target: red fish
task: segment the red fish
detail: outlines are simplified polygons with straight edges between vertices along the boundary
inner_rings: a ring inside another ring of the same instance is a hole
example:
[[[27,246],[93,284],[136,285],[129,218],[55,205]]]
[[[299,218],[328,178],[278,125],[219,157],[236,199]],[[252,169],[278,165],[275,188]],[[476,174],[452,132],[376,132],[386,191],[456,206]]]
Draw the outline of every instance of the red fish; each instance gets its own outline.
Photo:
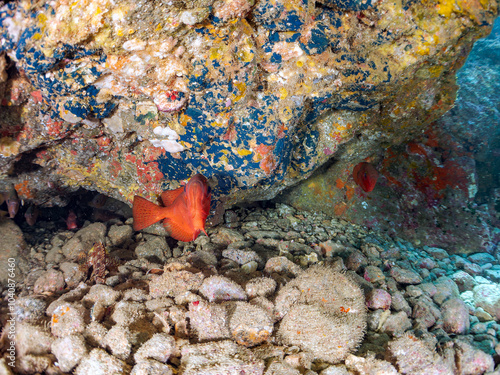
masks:
[[[353,177],[355,182],[366,192],[371,192],[374,188],[376,184],[379,175],[377,171],[371,163],[365,162],[361,162],[354,167],[353,172]]]
[[[17,192],[12,184],[6,196],[5,200],[7,204],[9,215],[10,218],[14,218],[17,213],[19,209],[20,203],[17,193]]]
[[[70,210],[68,216],[66,220],[67,229],[70,230],[77,229],[78,227],[78,221],[77,216],[73,210]]]
[[[39,212],[38,208],[34,205],[30,205],[26,211],[24,215],[27,223],[31,226],[34,226],[37,220],[39,213]]]
[[[195,240],[202,230],[207,236],[205,229],[205,223],[209,214],[211,198],[211,193],[205,177],[200,174],[195,174],[185,186],[174,190],[163,192],[161,196],[163,207],[155,204],[139,196],[134,196],[133,206],[134,230],[140,230],[162,220],[164,226],[171,236],[175,239],[186,242]]]

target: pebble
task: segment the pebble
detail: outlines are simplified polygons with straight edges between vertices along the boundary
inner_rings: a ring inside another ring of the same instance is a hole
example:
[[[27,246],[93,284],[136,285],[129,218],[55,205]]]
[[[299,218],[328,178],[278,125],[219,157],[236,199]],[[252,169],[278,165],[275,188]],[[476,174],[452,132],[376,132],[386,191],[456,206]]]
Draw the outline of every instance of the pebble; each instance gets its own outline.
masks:
[[[77,231],[72,238],[68,240],[62,248],[62,252],[67,259],[71,261],[76,261],[80,257],[82,253],[85,254],[92,248],[95,243],[100,242],[105,243],[106,224],[97,222],[99,223],[93,223]]]
[[[234,242],[238,242],[246,240],[245,238],[240,232],[236,230],[223,227],[219,227],[218,231],[211,236],[211,242],[216,244],[228,246],[230,244]]]
[[[449,299],[441,305],[441,312],[443,323],[443,327],[444,331],[450,334],[466,334],[470,328],[469,313],[468,309],[464,302],[459,298],[455,297]]]
[[[34,285],[34,292],[38,294],[49,293],[56,293],[61,291],[64,289],[65,283],[63,273],[54,269],[49,269],[40,276],[37,280]]]
[[[469,273],[471,275],[476,276],[474,275],[479,275],[481,274],[483,270],[482,270],[481,266],[478,265],[473,263],[466,263],[463,268],[465,272]]]
[[[122,301],[118,301],[115,306],[111,318],[116,324],[124,326],[128,326],[132,324],[145,317],[145,308],[143,304],[138,302]]]
[[[7,271],[9,267],[9,259],[15,259],[16,269],[14,280],[20,282],[32,271],[28,261],[25,256],[28,246],[25,241],[21,230],[13,220],[9,220],[5,218],[0,218],[0,233],[2,233],[2,241],[0,241],[0,285],[6,285],[9,278],[12,279]]]
[[[428,283],[423,283],[419,285],[418,284],[418,288],[422,290],[422,292],[423,292],[430,297],[433,297],[438,291],[438,290],[435,284],[434,286],[434,283],[426,282]],[[407,289],[408,290],[409,290],[415,287],[412,286],[408,286]]]
[[[205,268],[208,266],[216,266],[218,262],[216,255],[209,251],[198,250],[194,252],[187,255],[187,261],[194,266],[198,268]]]
[[[14,327],[9,324],[9,333],[11,328],[13,329],[15,336],[15,340],[11,340],[16,342],[16,354],[21,357],[27,354],[36,354],[38,355],[51,353],[51,345],[55,338],[50,333],[46,326],[37,325],[26,322],[21,323],[17,323]]]
[[[272,362],[267,369],[268,370],[264,373],[266,374],[279,375],[301,375],[300,371],[294,368],[289,364],[285,362]]]
[[[154,360],[147,359],[143,360],[137,361],[136,365],[132,369],[130,375],[173,375],[173,373],[169,366]]]
[[[366,297],[366,306],[370,309],[374,310],[378,309],[382,309],[386,310],[390,308],[392,300],[390,295],[387,291],[380,289],[374,289],[370,291]]]
[[[15,365],[16,373],[21,374],[35,374],[48,372],[53,360],[50,356],[46,355],[40,355],[29,354],[22,356],[17,360]]]
[[[162,263],[166,262],[167,258],[171,258],[171,251],[164,237],[149,235],[145,235],[146,241],[139,244],[135,249],[135,253],[138,258],[143,258],[151,262],[156,263]]]
[[[290,260],[283,256],[278,256],[280,257],[275,257],[268,259],[264,268],[264,273],[269,275],[273,273],[286,273],[291,275],[296,276],[301,272],[301,268]]]
[[[124,374],[130,372],[130,366],[117,358],[109,354],[105,350],[98,348],[94,348],[87,357],[84,358],[75,370],[75,375],[86,375],[99,373],[99,375],[109,375]]]
[[[399,267],[395,267],[391,269],[390,273],[393,278],[399,283],[404,284],[418,284],[422,282],[422,278],[416,273],[413,271],[405,269],[403,269]]]
[[[475,253],[468,256],[467,259],[471,262],[475,264],[482,265],[496,261],[495,257],[494,257],[490,254],[482,252],[483,253]]]
[[[0,358],[0,374],[5,375],[14,375],[11,369],[11,366],[8,365],[6,358]]]
[[[197,273],[193,273],[185,270],[174,271],[169,271],[160,276],[153,275],[149,285],[150,296],[154,298],[164,297],[165,296],[174,297],[179,294],[183,294],[188,291],[197,291],[203,282],[204,276],[201,272]]]
[[[487,312],[481,307],[477,307],[474,312],[475,317],[476,317],[482,322],[492,321],[493,319],[492,315]]]
[[[213,342],[198,344],[191,344],[183,346],[181,350],[181,366],[183,375],[216,374],[239,374],[258,375],[264,373],[264,361],[255,357],[252,351],[241,346],[232,341],[226,340],[224,341]]]
[[[126,361],[131,354],[132,346],[132,335],[128,327],[126,327],[119,325],[115,325],[109,330],[104,338],[104,343],[106,348],[112,353],[114,357]]]
[[[24,297],[18,297],[15,301],[13,307],[13,314],[17,322],[20,322],[26,320],[31,320],[35,321],[39,319],[45,315],[45,311],[47,307],[47,304],[45,300],[30,296]]]
[[[439,278],[448,274],[448,271],[446,269],[440,268],[439,267],[437,268],[432,269],[431,273],[433,274],[435,278]],[[427,275],[424,276],[427,277]]]
[[[250,304],[247,302],[236,302],[232,310],[229,322],[229,327],[232,338],[239,344],[247,347],[251,347],[262,344],[271,339],[274,323],[267,311],[255,305]]]
[[[449,255],[447,251],[443,249],[435,247],[430,247],[424,246],[423,248],[426,253],[433,258],[439,260],[441,260],[449,258]]]
[[[233,281],[223,276],[211,276],[203,281],[202,285],[200,287],[199,292],[206,298],[211,302],[217,301],[242,300],[246,300],[247,297],[245,292],[242,287]]]
[[[45,262],[48,264],[57,264],[61,262],[64,258],[64,256],[60,247],[53,247],[53,248],[49,250],[45,256]]]
[[[250,262],[243,264],[241,267],[242,272],[247,273],[245,274],[250,274],[258,270],[258,263],[255,261],[250,261]]]
[[[355,356],[350,354],[345,361],[347,369],[342,366],[330,367],[319,374],[324,375],[348,375],[354,373],[362,375],[374,375],[378,374],[391,375],[397,375],[399,374],[395,367],[387,361],[378,359],[371,357],[364,358]],[[333,371],[329,370],[334,367]],[[348,368],[351,371],[347,371]]]
[[[51,330],[53,335],[57,337],[64,337],[68,335],[83,333],[85,329],[85,318],[87,311],[82,304],[65,302],[57,307],[52,314],[51,319]]]
[[[476,322],[478,323],[473,324],[470,329],[470,333],[475,334],[473,335],[479,334],[487,333],[488,327],[485,323],[480,322]]]
[[[364,279],[372,283],[381,281],[385,279],[385,275],[381,269],[375,266],[370,265],[365,268],[364,275]]]
[[[381,331],[391,335],[397,337],[401,336],[404,332],[412,327],[411,321],[405,312],[401,311],[401,312],[390,314],[382,325],[381,327]]]
[[[416,267],[422,268],[426,269],[431,270],[437,267],[437,263],[431,258],[423,258],[416,263]]]
[[[495,319],[500,320],[500,288],[498,285],[488,284],[479,284],[474,287],[473,292],[473,296],[476,306],[483,308],[487,312],[492,315]]]
[[[319,246],[323,256],[328,257],[333,257],[338,255],[343,252],[345,252],[345,246],[340,243],[330,240],[329,240],[319,243]]]
[[[471,345],[463,341],[455,340],[456,364],[463,374],[478,375],[493,371],[494,367],[494,362],[492,356],[478,349],[473,348]]]
[[[60,264],[59,268],[63,272],[64,280],[68,288],[72,289],[76,287],[84,278],[86,276],[81,267],[77,263],[69,262],[65,262]]]
[[[129,225],[113,225],[109,228],[108,235],[110,241],[113,246],[120,246],[124,244],[127,240],[131,239],[133,234],[133,228]]]
[[[222,252],[222,256],[226,258],[230,259],[236,262],[241,265],[245,264],[251,261],[254,261],[258,263],[262,263],[262,259],[255,251],[248,249],[238,249],[228,248]]]
[[[500,270],[496,269],[486,269],[484,272],[485,276],[491,280],[495,282],[499,282],[500,280]]]
[[[274,279],[267,277],[262,277],[258,278],[254,278],[247,282],[245,286],[245,291],[249,298],[253,298],[259,296],[265,297],[270,295],[274,293],[276,289],[277,285],[276,281]]]
[[[436,287],[436,292],[431,296],[436,304],[440,305],[449,298],[459,297],[459,291],[458,287],[453,280],[447,277],[441,277],[434,282],[434,286]]]
[[[357,272],[359,269],[368,265],[368,260],[366,256],[360,251],[358,250],[354,250],[352,251],[351,251],[345,263],[347,269]]]
[[[70,372],[73,368],[79,364],[82,359],[88,354],[85,341],[83,336],[79,334],[75,335],[71,335],[56,339],[52,344],[51,348],[52,352],[57,358],[59,368],[64,372]]]
[[[426,329],[432,327],[441,316],[440,310],[434,304],[432,300],[428,297],[424,295],[418,298],[413,305],[412,318],[416,321],[418,328]]]
[[[279,233],[275,231],[257,230],[251,230],[253,231],[248,231],[245,235],[246,238],[261,239],[272,239],[279,240],[283,238],[283,236]]]
[[[207,341],[225,339],[230,339],[230,334],[228,324],[228,313],[227,308],[219,304],[210,303],[202,300],[191,302],[189,305],[190,324],[198,340],[202,342]]]
[[[108,330],[100,323],[94,321],[90,322],[83,334],[89,344],[93,346],[105,347],[105,342],[104,340],[107,334]]]
[[[410,333],[390,342],[388,348],[396,363],[400,373],[405,374],[454,374],[452,364],[447,363],[440,357],[434,355],[434,351],[427,347],[425,343],[412,334]]]
[[[456,283],[460,292],[468,291],[472,290],[476,283],[474,279],[471,275],[466,272],[462,271],[458,271],[454,273],[449,277]]]
[[[115,290],[111,287],[106,285],[96,284],[91,287],[89,291],[84,297],[84,301],[87,302],[94,303],[98,302],[102,304],[102,305],[106,307],[110,306],[116,302],[121,296],[120,292]]]

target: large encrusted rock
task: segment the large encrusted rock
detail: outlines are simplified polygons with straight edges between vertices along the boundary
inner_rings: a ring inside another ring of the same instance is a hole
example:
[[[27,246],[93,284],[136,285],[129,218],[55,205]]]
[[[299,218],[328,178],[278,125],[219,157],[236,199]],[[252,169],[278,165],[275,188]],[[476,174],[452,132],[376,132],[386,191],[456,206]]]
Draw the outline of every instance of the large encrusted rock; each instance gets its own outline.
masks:
[[[453,253],[467,253],[480,251],[492,253],[500,238],[498,234],[488,223],[495,220],[495,200],[498,200],[499,193],[491,171],[498,170],[498,158],[495,153],[500,143],[500,130],[496,127],[500,114],[495,108],[499,108],[500,100],[497,93],[500,88],[498,66],[489,58],[496,56],[500,39],[500,23],[498,19],[490,36],[476,43],[465,65],[457,72],[457,81],[460,86],[455,107],[427,128],[423,135],[407,144],[393,146],[383,150],[372,149],[369,160],[380,174],[374,190],[369,193],[364,192],[355,182],[352,175],[354,166],[359,160],[352,160],[347,156],[359,154],[359,145],[355,143],[347,145],[342,151],[345,157],[337,153],[336,162],[317,175],[287,192],[282,201],[299,209],[322,211],[374,229],[413,239],[416,244],[427,244],[444,248]],[[476,202],[489,203],[476,208]]]
[[[0,89],[3,109],[0,124],[0,173],[17,172],[4,181],[15,183],[19,196],[38,203],[63,204],[52,190],[62,185],[69,191],[84,186],[129,203],[136,192],[152,199],[165,187],[177,187],[180,181],[199,171],[212,178],[214,198],[229,195],[225,205],[240,201],[272,198],[285,187],[303,179],[333,156],[356,161],[368,156],[381,144],[400,143],[450,108],[456,89],[453,76],[477,38],[486,34],[497,12],[498,1],[466,2],[388,2],[327,0],[305,7],[303,1],[180,1],[158,4],[145,1],[78,0],[69,6],[66,1],[36,2],[8,2],[0,10],[0,28],[2,61]],[[338,153],[346,143],[352,152]]]

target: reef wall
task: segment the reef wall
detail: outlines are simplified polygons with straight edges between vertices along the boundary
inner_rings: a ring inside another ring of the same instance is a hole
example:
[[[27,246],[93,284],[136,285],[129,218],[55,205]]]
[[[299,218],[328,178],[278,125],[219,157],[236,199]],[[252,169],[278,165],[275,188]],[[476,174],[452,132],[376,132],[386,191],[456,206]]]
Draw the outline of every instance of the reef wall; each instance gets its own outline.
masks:
[[[227,206],[238,202],[273,198],[278,192],[302,180],[331,158],[355,163],[377,150],[413,137],[452,106],[456,93],[455,73],[463,63],[475,40],[487,34],[498,11],[497,0],[349,1],[212,0],[159,2],[145,1],[76,0],[70,4],[65,1],[39,2],[10,2],[0,7],[0,154],[1,192],[12,182],[21,198],[45,205],[64,204],[64,194],[84,187],[130,203],[135,193],[153,199],[164,189],[177,187],[197,171],[210,178],[215,200]]]
[[[386,231],[391,235],[411,239],[415,244],[442,247],[451,252],[466,253],[481,251],[493,254],[499,251],[500,233],[500,126],[500,60],[498,56],[500,40],[500,20],[497,20],[490,35],[476,43],[465,64],[457,73],[457,82],[460,87],[454,107],[411,142],[376,151],[367,159],[380,174],[373,192],[366,193],[354,182],[352,170],[354,165],[350,160],[340,159],[310,179],[285,192],[279,199],[301,209],[324,212],[378,230]]]

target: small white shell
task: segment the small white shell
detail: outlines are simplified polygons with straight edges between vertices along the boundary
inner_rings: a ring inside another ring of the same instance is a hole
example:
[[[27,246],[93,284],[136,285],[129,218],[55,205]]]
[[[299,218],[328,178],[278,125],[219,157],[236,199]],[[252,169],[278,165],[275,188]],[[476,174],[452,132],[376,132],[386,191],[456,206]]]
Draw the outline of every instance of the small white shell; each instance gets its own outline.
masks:
[[[129,40],[124,43],[123,44],[123,48],[128,51],[139,51],[144,50],[146,46],[146,42],[136,38]]]
[[[173,153],[180,152],[184,150],[184,147],[180,144],[173,140],[167,140],[151,139],[150,141],[153,145],[154,147],[163,148],[168,152]]]

